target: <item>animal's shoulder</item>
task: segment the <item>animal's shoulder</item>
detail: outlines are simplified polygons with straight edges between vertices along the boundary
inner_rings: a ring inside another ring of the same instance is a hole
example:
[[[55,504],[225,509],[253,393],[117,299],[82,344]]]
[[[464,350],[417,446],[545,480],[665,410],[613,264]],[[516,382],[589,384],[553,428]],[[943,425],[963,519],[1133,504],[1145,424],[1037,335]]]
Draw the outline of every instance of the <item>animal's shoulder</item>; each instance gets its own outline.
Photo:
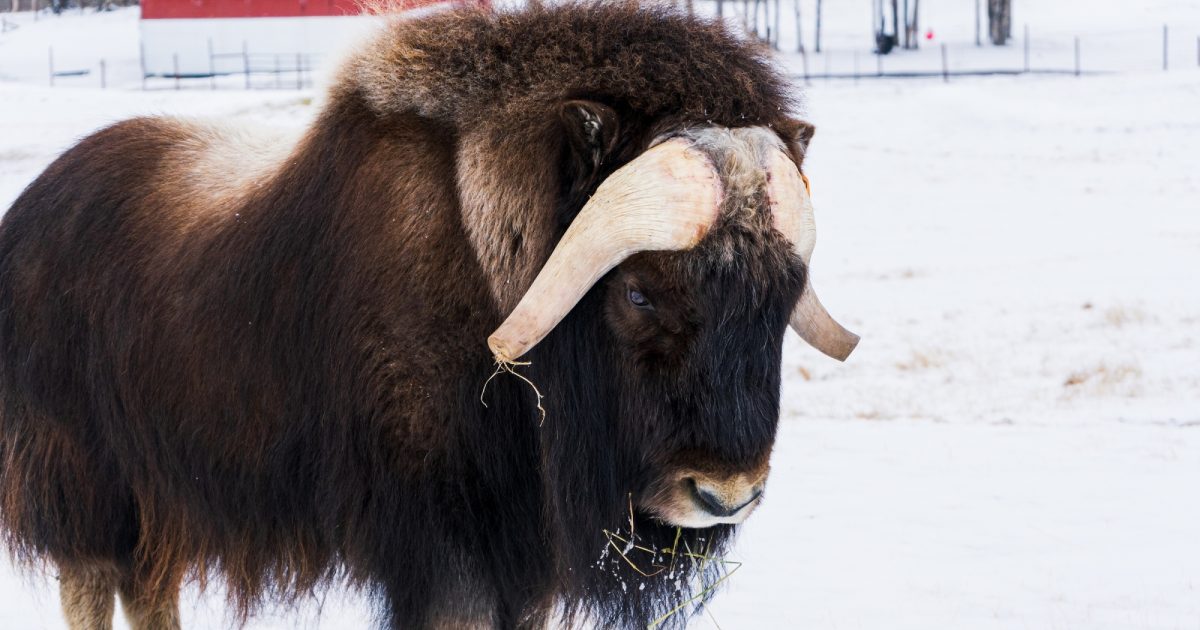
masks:
[[[163,119],[160,124],[175,126],[181,135],[167,159],[170,171],[166,176],[179,178],[178,184],[200,185],[207,190],[239,189],[259,183],[280,168],[297,145],[300,133],[294,130],[269,127],[257,124],[212,120]]]

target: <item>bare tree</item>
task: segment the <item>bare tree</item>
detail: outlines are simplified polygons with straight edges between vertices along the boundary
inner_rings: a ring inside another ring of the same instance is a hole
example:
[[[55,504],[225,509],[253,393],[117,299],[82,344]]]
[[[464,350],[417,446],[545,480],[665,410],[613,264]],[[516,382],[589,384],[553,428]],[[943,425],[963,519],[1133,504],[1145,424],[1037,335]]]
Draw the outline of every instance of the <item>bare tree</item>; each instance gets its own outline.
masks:
[[[820,53],[821,51],[821,28],[822,6],[822,0],[816,0],[816,16],[815,23],[816,21],[815,34],[815,52]]]
[[[796,27],[797,41],[797,52],[801,53],[805,52],[803,41],[803,33],[801,15],[801,0],[794,0],[794,11]]]
[[[1005,45],[1011,37],[1011,0],[988,0],[989,35],[994,45]]]
[[[889,54],[894,48],[904,44],[899,28],[899,11],[898,0],[877,0],[873,4],[873,12],[878,19],[878,24],[875,34],[875,53],[882,55]],[[891,9],[891,33],[888,32],[887,16],[889,5]],[[906,29],[908,24],[908,19],[906,15],[905,20]]]
[[[980,0],[974,0],[975,4],[975,34],[976,46],[981,46],[981,19]]]
[[[900,32],[899,27],[899,13],[898,0],[891,0],[892,9],[893,27],[892,32],[896,39],[897,43],[899,43]]]
[[[774,13],[774,20],[773,47],[776,51],[780,50],[781,26],[781,0],[775,0]]]
[[[920,15],[920,0],[912,0],[912,13],[908,13],[908,8],[905,7],[904,17],[905,23],[905,32],[911,32],[912,36],[912,45],[904,48],[909,48],[916,49],[920,47],[920,21],[918,18]],[[908,0],[905,0],[906,5]]]
[[[916,49],[919,47],[920,38],[919,19],[919,0],[913,0],[911,20],[911,30],[913,34],[913,39],[911,48]]]

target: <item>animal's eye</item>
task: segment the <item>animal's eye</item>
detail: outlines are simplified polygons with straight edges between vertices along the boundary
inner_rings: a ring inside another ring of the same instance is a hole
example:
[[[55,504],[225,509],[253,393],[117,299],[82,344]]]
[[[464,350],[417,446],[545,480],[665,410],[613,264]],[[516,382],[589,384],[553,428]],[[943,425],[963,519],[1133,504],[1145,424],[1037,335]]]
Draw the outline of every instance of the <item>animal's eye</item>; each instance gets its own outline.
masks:
[[[628,299],[633,305],[639,308],[650,308],[651,305],[648,299],[640,292],[634,289],[630,289],[628,292]]]

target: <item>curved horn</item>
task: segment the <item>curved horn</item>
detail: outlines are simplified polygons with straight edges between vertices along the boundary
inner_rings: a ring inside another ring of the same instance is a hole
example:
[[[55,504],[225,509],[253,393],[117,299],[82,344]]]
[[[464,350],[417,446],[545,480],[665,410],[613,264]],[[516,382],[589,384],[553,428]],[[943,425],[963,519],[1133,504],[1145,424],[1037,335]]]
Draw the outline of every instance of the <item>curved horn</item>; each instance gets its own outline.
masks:
[[[775,227],[792,241],[795,251],[809,269],[810,273],[806,275],[806,285],[790,317],[790,325],[805,341],[821,352],[843,362],[855,348],[860,338],[837,323],[824,308],[812,287],[810,260],[816,238],[815,220],[808,180],[798,170],[792,161],[780,150],[775,149],[768,159],[768,193],[772,206]]]
[[[609,176],[580,211],[525,294],[510,315],[487,340],[496,361],[511,362],[521,356],[545,337],[567,314],[600,277],[631,255],[639,251],[687,249],[696,244],[706,233],[716,218],[722,193],[719,179],[708,158],[681,139],[672,139],[650,149]]]

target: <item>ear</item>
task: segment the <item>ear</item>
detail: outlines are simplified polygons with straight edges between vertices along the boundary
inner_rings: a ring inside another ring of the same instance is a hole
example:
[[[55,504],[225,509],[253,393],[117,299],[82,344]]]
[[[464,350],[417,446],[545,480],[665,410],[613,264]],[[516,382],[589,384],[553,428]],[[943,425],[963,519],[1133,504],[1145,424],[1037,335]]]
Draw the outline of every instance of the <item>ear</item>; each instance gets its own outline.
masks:
[[[815,127],[811,124],[805,121],[796,121],[798,125],[794,136],[796,144],[806,151],[815,133]]]
[[[570,100],[561,104],[559,113],[570,150],[574,157],[574,161],[581,171],[579,175],[596,172],[614,149],[619,135],[619,123],[617,114],[613,109],[601,103],[588,100]]]
[[[795,157],[802,159],[806,153],[811,140],[815,133],[815,127],[811,124],[805,121],[796,119],[789,119],[780,126],[781,135],[785,138],[790,138],[795,151],[799,154]]]

